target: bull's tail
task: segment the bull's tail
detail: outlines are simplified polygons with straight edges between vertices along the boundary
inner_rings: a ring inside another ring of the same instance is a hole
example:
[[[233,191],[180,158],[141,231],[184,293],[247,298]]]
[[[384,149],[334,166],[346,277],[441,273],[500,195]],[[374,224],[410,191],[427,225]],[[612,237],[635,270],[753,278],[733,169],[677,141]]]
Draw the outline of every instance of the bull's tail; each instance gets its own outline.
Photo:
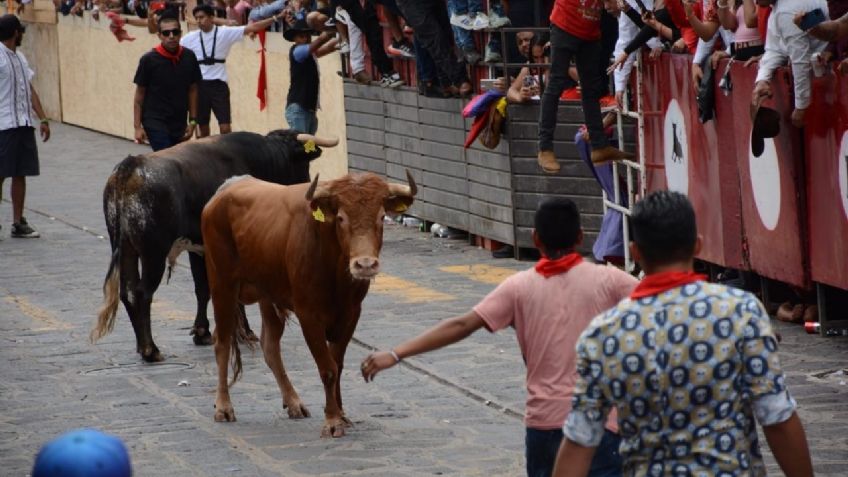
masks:
[[[92,343],[98,340],[108,334],[113,330],[119,302],[119,269],[118,264],[120,257],[120,246],[113,251],[112,256],[103,287],[104,302],[98,313],[97,323],[90,333],[90,339]]]
[[[227,387],[232,387],[239,378],[243,369],[240,349],[238,345],[238,333],[233,333],[230,344],[231,350],[231,357],[232,378]]]

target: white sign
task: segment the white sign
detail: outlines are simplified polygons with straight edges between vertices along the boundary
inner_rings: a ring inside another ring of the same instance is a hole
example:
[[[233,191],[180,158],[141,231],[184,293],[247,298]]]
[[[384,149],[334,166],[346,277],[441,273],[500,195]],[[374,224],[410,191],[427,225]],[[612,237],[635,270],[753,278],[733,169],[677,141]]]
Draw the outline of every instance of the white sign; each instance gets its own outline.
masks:
[[[688,195],[688,181],[689,177],[688,164],[689,153],[687,131],[682,111],[677,100],[673,99],[669,103],[665,116],[664,125],[664,158],[665,172],[668,190],[676,191]]]
[[[839,191],[844,212],[847,220],[848,218],[848,130],[843,135],[838,160],[838,175]]]
[[[749,169],[755,205],[762,223],[769,230],[775,230],[780,217],[781,203],[781,187],[779,163],[776,148],[773,139],[767,137],[764,141],[764,151],[760,157],[755,157],[749,146]]]

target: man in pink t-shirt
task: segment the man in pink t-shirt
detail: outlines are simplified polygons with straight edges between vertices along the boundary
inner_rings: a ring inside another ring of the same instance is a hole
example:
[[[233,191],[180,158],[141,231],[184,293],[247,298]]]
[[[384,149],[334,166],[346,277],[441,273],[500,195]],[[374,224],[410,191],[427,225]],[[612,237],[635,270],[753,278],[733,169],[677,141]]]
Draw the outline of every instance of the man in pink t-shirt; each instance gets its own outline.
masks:
[[[527,473],[529,477],[550,476],[563,433],[562,426],[570,410],[574,386],[577,380],[575,347],[578,337],[596,315],[614,306],[635,288],[637,279],[613,267],[585,263],[575,249],[583,241],[579,212],[573,201],[563,198],[550,198],[540,205],[535,215],[534,243],[544,257],[533,268],[517,273],[506,280],[466,314],[445,320],[418,336],[401,344],[388,352],[374,352],[364,359],[361,368],[364,378],[370,382],[378,372],[396,365],[403,358],[440,348],[459,341],[482,327],[492,332],[511,326],[515,328],[517,339],[527,367],[526,385],[528,394],[525,413]],[[621,476],[621,462],[618,452],[619,441],[615,416],[610,416],[601,447],[593,460],[590,476]]]

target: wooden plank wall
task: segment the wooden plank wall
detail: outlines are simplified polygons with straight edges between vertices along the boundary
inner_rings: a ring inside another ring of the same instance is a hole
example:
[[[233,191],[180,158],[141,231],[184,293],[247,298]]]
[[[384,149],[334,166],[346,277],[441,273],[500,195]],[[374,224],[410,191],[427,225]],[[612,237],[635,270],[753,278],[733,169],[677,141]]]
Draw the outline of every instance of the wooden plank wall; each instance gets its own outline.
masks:
[[[405,170],[410,170],[420,187],[419,196],[409,213],[420,218],[457,228],[476,235],[525,248],[533,248],[531,234],[534,210],[542,199],[551,196],[565,196],[575,201],[582,212],[585,237],[583,252],[590,251],[600,227],[603,211],[600,188],[589,169],[579,158],[573,138],[584,119],[578,103],[560,103],[554,149],[563,169],[555,176],[543,174],[536,162],[538,105],[510,105],[508,130],[497,149],[490,150],[475,142],[468,150],[462,147],[472,122],[462,118],[460,112],[464,104],[461,100],[426,98],[409,89],[391,90],[345,82],[345,102],[348,132],[349,165],[350,171],[370,171],[398,181],[405,181]],[[632,137],[633,127],[625,130]]]

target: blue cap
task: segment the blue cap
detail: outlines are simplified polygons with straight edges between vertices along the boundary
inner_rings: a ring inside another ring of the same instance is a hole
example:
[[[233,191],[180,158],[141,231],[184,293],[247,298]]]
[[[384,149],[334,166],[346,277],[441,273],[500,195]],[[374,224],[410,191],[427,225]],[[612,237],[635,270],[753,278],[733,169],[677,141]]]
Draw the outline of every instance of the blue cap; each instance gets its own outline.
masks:
[[[31,477],[130,477],[132,473],[129,454],[123,442],[118,438],[93,429],[81,429],[68,432],[54,439],[43,446],[37,455]]]

